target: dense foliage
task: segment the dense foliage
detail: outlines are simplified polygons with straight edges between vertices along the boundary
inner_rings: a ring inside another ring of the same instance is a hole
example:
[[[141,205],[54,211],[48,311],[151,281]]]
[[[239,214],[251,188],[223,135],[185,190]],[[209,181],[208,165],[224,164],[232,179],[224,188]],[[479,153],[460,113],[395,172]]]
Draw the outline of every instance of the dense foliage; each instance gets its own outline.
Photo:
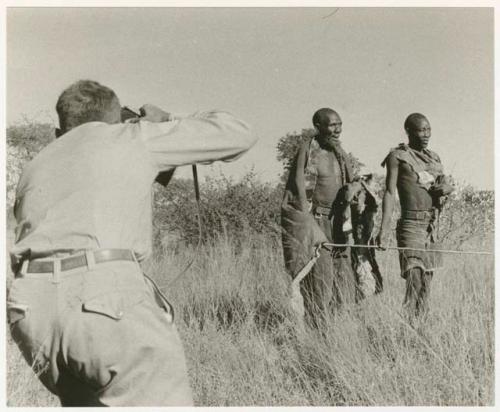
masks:
[[[6,177],[7,207],[13,207],[15,199],[15,189],[25,163],[30,160],[44,147],[54,139],[55,135],[53,126],[49,124],[30,121],[25,122],[8,127],[6,131],[7,154],[6,165]]]
[[[279,235],[279,222],[280,204],[283,190],[281,185],[273,185],[258,181],[254,173],[250,171],[238,182],[224,176],[217,178],[207,178],[200,188],[200,205],[196,203],[193,184],[192,180],[173,179],[167,188],[157,186],[155,192],[155,205],[154,214],[156,245],[181,241],[186,243],[197,244],[200,235],[203,241],[216,239],[221,236],[228,236],[239,241],[255,233],[262,234],[274,237]],[[198,215],[201,215],[201,227],[199,227]]]
[[[26,151],[28,160],[30,159],[44,147],[52,141],[55,137],[55,130],[53,125],[46,123],[41,123],[27,120],[21,123],[13,125],[7,128],[6,135],[7,141],[7,145],[22,148]]]
[[[494,222],[495,218],[494,213],[494,191],[477,190],[468,185],[456,186],[456,191],[451,195],[445,204],[443,212],[439,222],[439,232],[440,238],[443,242],[451,247],[456,248],[460,247],[463,243],[473,238],[480,240],[484,238],[488,234],[494,232]]]

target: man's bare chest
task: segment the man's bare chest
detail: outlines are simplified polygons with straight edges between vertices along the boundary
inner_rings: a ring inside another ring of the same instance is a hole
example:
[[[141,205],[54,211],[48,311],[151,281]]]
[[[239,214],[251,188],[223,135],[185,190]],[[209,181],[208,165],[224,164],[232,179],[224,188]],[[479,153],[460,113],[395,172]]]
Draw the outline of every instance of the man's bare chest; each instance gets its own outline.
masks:
[[[406,181],[413,181],[416,183],[418,179],[418,175],[417,174],[414,170],[408,163],[399,161],[399,165],[398,172],[398,177]]]
[[[334,153],[324,150],[318,151],[318,152],[313,160],[313,166],[315,170],[315,173],[319,179],[335,178],[340,176],[341,171],[339,163]]]

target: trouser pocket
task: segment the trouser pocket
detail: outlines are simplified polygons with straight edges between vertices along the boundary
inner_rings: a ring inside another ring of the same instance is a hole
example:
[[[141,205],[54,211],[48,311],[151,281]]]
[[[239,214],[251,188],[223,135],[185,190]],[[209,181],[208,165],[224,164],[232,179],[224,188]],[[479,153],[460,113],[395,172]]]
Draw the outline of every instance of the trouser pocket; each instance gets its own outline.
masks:
[[[83,303],[82,308],[83,312],[90,312],[100,314],[115,320],[120,320],[126,315],[128,310],[140,302],[144,299],[144,294],[142,291],[132,290],[127,290],[123,291],[117,291],[111,292],[88,299]]]
[[[24,304],[17,303],[11,302],[7,302],[7,318],[9,326],[13,325],[18,322],[26,318],[28,313],[29,309],[28,305]]]
[[[156,283],[147,274],[143,273],[146,283],[149,287],[152,293],[157,304],[164,310],[166,319],[169,323],[173,323],[174,319],[174,310],[172,305],[168,301],[165,295],[161,291]]]
[[[48,360],[44,348],[50,334],[45,321],[41,319],[36,307],[34,308],[23,300],[19,300],[14,296],[9,296],[6,305],[7,319],[11,337],[18,347],[26,361],[36,374],[40,376],[47,370]],[[41,381],[46,384],[44,380]]]
[[[27,348],[31,348],[36,346],[33,341],[32,331],[30,327],[29,316],[29,305],[11,301],[7,301],[7,320],[12,338],[23,351]],[[29,358],[33,358],[32,354],[30,354]]]

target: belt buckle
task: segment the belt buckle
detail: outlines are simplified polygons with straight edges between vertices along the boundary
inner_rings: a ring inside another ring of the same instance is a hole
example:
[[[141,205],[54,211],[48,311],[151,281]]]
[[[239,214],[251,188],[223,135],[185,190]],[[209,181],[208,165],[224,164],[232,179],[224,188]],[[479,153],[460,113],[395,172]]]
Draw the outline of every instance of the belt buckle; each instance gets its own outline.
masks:
[[[430,211],[422,211],[420,212],[422,217],[420,218],[423,220],[424,220],[431,217],[432,215]]]

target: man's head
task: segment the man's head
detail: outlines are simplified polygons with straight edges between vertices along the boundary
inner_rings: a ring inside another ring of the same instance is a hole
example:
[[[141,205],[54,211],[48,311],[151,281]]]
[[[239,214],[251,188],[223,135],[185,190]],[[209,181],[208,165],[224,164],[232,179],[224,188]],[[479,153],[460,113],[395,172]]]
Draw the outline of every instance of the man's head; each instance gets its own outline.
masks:
[[[313,116],[312,120],[313,124],[318,131],[318,136],[325,144],[332,143],[337,140],[338,140],[342,131],[342,121],[338,113],[333,110],[329,108],[323,108],[316,111]]]
[[[408,116],[405,121],[404,126],[406,132],[408,136],[409,140],[410,147],[415,149],[420,150],[427,148],[431,134],[431,127],[429,122],[427,118],[423,115],[419,113],[413,113]]]
[[[121,107],[118,99],[113,90],[94,81],[86,80],[81,80],[74,83],[64,90],[59,97],[56,105],[56,109],[59,118],[60,128],[56,130],[57,137],[82,124],[94,121],[99,121],[112,124],[119,123],[121,119],[120,112]]]

